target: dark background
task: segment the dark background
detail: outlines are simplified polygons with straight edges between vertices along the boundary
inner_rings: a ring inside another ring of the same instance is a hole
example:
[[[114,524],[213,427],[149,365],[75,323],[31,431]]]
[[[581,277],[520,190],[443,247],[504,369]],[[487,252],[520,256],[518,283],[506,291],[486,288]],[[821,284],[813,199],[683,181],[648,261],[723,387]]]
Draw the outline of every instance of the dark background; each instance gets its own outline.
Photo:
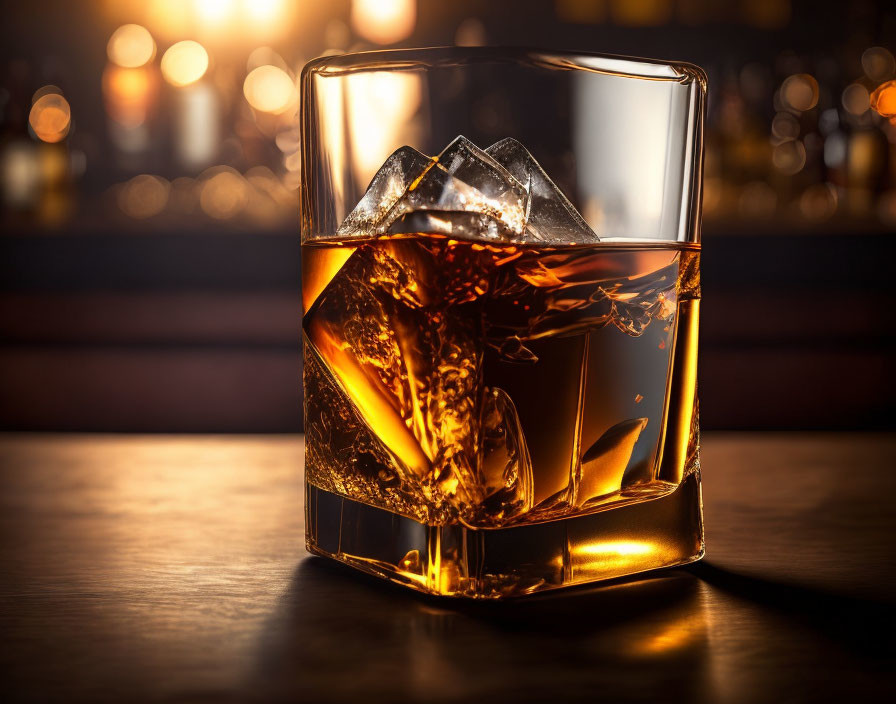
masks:
[[[245,28],[236,13],[212,23],[190,2],[33,2],[4,4],[0,67],[0,183],[3,187],[0,245],[0,428],[8,430],[285,432],[301,430],[300,276],[295,125],[286,115],[267,115],[249,105],[241,89],[256,47],[272,46],[274,62],[293,78],[304,61],[320,53],[378,47],[351,18],[351,2],[271,3],[283,15],[264,26]],[[720,3],[697,0],[446,2],[418,0],[412,32],[385,42],[389,46],[491,43],[616,53],[696,62],[709,73],[700,376],[701,418],[704,429],[891,429],[894,421],[892,278],[896,229],[896,124],[868,106],[868,94],[895,76],[896,20],[891,3],[754,0]],[[211,68],[201,80],[216,96],[217,147],[200,162],[184,163],[176,137],[176,90],[158,77],[159,60],[171,43],[196,38],[209,50]],[[119,25],[132,22],[148,27],[159,49],[144,72],[159,83],[141,124],[123,129],[116,123],[115,96],[103,90],[107,40]],[[62,140],[45,144],[29,121],[36,90],[54,85],[71,106],[71,124]],[[788,77],[810,75],[817,85],[815,102],[801,111],[780,90]],[[161,206],[145,209],[162,192]]]

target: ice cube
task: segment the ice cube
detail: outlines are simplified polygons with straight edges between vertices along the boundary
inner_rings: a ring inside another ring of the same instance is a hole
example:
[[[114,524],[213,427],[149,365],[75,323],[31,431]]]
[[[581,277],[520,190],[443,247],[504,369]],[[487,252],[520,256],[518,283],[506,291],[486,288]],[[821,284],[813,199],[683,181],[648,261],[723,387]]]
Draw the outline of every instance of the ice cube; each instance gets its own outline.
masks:
[[[437,232],[458,236],[509,239],[520,239],[525,231],[527,191],[502,166],[466,138],[459,136],[439,154],[398,200],[384,218],[382,227],[389,232]]]
[[[336,232],[341,236],[367,236],[415,232],[438,233],[462,238],[559,244],[596,242],[598,238],[581,216],[525,148],[515,140],[507,138],[484,150],[460,135],[436,157],[430,159],[412,148],[404,146],[391,155],[373,178],[367,192]]]
[[[486,496],[480,507],[476,507],[475,519],[484,524],[499,522],[524,514],[532,508],[534,500],[533,475],[531,460],[522,426],[512,399],[504,390],[494,387],[485,390],[480,415],[481,428],[480,461],[481,480]]]
[[[412,183],[433,162],[430,158],[410,147],[403,146],[390,155],[374,176],[361,200],[345,219],[336,232],[337,236],[370,236],[380,233],[379,227],[384,217],[404,194]]]
[[[526,240],[550,243],[592,243],[600,240],[572,204],[554,183],[526,148],[515,139],[506,138],[488,147],[485,151],[520,183],[525,187],[528,195],[527,211]]]

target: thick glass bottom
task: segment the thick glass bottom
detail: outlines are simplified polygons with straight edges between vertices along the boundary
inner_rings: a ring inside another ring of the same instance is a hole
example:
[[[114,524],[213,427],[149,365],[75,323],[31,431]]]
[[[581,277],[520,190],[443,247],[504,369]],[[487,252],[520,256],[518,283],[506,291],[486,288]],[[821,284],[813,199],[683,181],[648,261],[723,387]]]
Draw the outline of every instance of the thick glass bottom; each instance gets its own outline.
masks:
[[[524,595],[557,588],[603,580],[696,561],[704,555],[700,475],[697,469],[665,495],[635,503],[559,520],[495,529],[473,529],[461,525],[429,526],[409,518],[338,495],[306,483],[306,546],[310,552],[338,560],[361,570],[430,594],[476,598],[494,598]]]

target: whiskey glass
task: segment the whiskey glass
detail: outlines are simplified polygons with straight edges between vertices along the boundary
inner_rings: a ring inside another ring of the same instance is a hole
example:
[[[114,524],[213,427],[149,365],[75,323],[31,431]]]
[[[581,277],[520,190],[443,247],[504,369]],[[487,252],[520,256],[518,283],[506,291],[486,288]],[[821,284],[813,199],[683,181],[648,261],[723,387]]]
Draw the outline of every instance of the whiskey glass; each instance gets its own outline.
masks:
[[[476,598],[517,596],[692,562],[704,554],[696,371],[700,286],[700,218],[706,76],[691,64],[590,54],[521,49],[435,48],[326,56],[307,63],[301,78],[302,168],[301,192],[306,545],[309,551],[427,593]]]

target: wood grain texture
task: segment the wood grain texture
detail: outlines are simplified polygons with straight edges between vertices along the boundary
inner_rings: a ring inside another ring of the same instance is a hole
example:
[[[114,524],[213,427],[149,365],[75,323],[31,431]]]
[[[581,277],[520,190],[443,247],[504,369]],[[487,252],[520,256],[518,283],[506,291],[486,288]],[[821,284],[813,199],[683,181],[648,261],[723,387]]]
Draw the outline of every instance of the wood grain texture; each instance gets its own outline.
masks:
[[[8,701],[118,702],[347,701],[389,702],[442,701],[812,701],[893,695],[895,613],[893,552],[896,438],[883,435],[714,434],[705,439],[703,456],[708,557],[698,565],[607,585],[496,605],[447,601],[410,593],[304,553],[300,437],[266,437],[6,435],[0,438],[0,683]]]

